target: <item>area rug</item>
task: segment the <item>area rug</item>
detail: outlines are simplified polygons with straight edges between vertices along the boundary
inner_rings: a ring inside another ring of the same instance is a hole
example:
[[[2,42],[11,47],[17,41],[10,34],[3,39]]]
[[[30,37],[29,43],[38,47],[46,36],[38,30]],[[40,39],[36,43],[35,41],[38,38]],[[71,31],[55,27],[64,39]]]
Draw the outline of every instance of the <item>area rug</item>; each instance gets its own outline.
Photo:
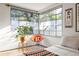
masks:
[[[27,49],[25,53],[22,53],[26,56],[58,56],[58,55],[52,52],[50,52],[46,50],[44,50],[44,47],[40,46],[39,46],[33,45],[35,46],[30,46],[27,48],[28,50]],[[31,49],[31,50],[30,51],[30,49]]]

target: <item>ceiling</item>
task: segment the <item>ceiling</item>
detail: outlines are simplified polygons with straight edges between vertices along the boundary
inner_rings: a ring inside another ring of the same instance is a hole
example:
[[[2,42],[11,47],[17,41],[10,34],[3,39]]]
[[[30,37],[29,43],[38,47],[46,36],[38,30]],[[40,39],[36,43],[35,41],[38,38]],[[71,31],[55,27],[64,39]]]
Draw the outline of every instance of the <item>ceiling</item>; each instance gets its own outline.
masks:
[[[33,10],[38,11],[39,11],[53,4],[51,3],[11,3],[11,5],[12,5],[24,8]]]

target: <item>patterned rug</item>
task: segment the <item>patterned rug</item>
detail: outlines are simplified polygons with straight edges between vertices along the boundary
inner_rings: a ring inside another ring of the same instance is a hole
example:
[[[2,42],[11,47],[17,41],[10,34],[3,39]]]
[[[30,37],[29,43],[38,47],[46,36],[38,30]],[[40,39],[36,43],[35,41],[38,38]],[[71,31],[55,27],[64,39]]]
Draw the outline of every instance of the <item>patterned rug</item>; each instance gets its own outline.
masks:
[[[43,49],[45,48],[41,46],[37,46],[36,45],[32,46],[29,46],[27,49],[29,50],[23,54],[26,56],[59,56],[57,54],[50,52],[46,50]],[[31,47],[31,51],[30,49]]]

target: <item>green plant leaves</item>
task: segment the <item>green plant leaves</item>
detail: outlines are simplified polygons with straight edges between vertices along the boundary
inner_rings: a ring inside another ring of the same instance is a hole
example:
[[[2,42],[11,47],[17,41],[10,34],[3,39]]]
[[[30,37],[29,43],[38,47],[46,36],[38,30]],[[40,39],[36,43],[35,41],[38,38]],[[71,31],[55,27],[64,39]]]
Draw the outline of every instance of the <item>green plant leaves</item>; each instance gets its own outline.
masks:
[[[33,33],[33,28],[30,26],[19,26],[16,28],[18,35],[22,35],[31,34]]]

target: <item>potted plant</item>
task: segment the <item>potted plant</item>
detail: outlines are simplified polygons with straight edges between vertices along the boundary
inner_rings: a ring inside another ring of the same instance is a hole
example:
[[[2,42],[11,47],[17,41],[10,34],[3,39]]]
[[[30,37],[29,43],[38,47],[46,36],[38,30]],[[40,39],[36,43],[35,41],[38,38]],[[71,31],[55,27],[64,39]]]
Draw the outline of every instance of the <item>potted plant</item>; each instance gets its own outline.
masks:
[[[17,30],[17,34],[16,37],[22,42],[24,42],[25,38],[25,36],[33,33],[33,30],[31,26],[19,26],[15,29]]]

